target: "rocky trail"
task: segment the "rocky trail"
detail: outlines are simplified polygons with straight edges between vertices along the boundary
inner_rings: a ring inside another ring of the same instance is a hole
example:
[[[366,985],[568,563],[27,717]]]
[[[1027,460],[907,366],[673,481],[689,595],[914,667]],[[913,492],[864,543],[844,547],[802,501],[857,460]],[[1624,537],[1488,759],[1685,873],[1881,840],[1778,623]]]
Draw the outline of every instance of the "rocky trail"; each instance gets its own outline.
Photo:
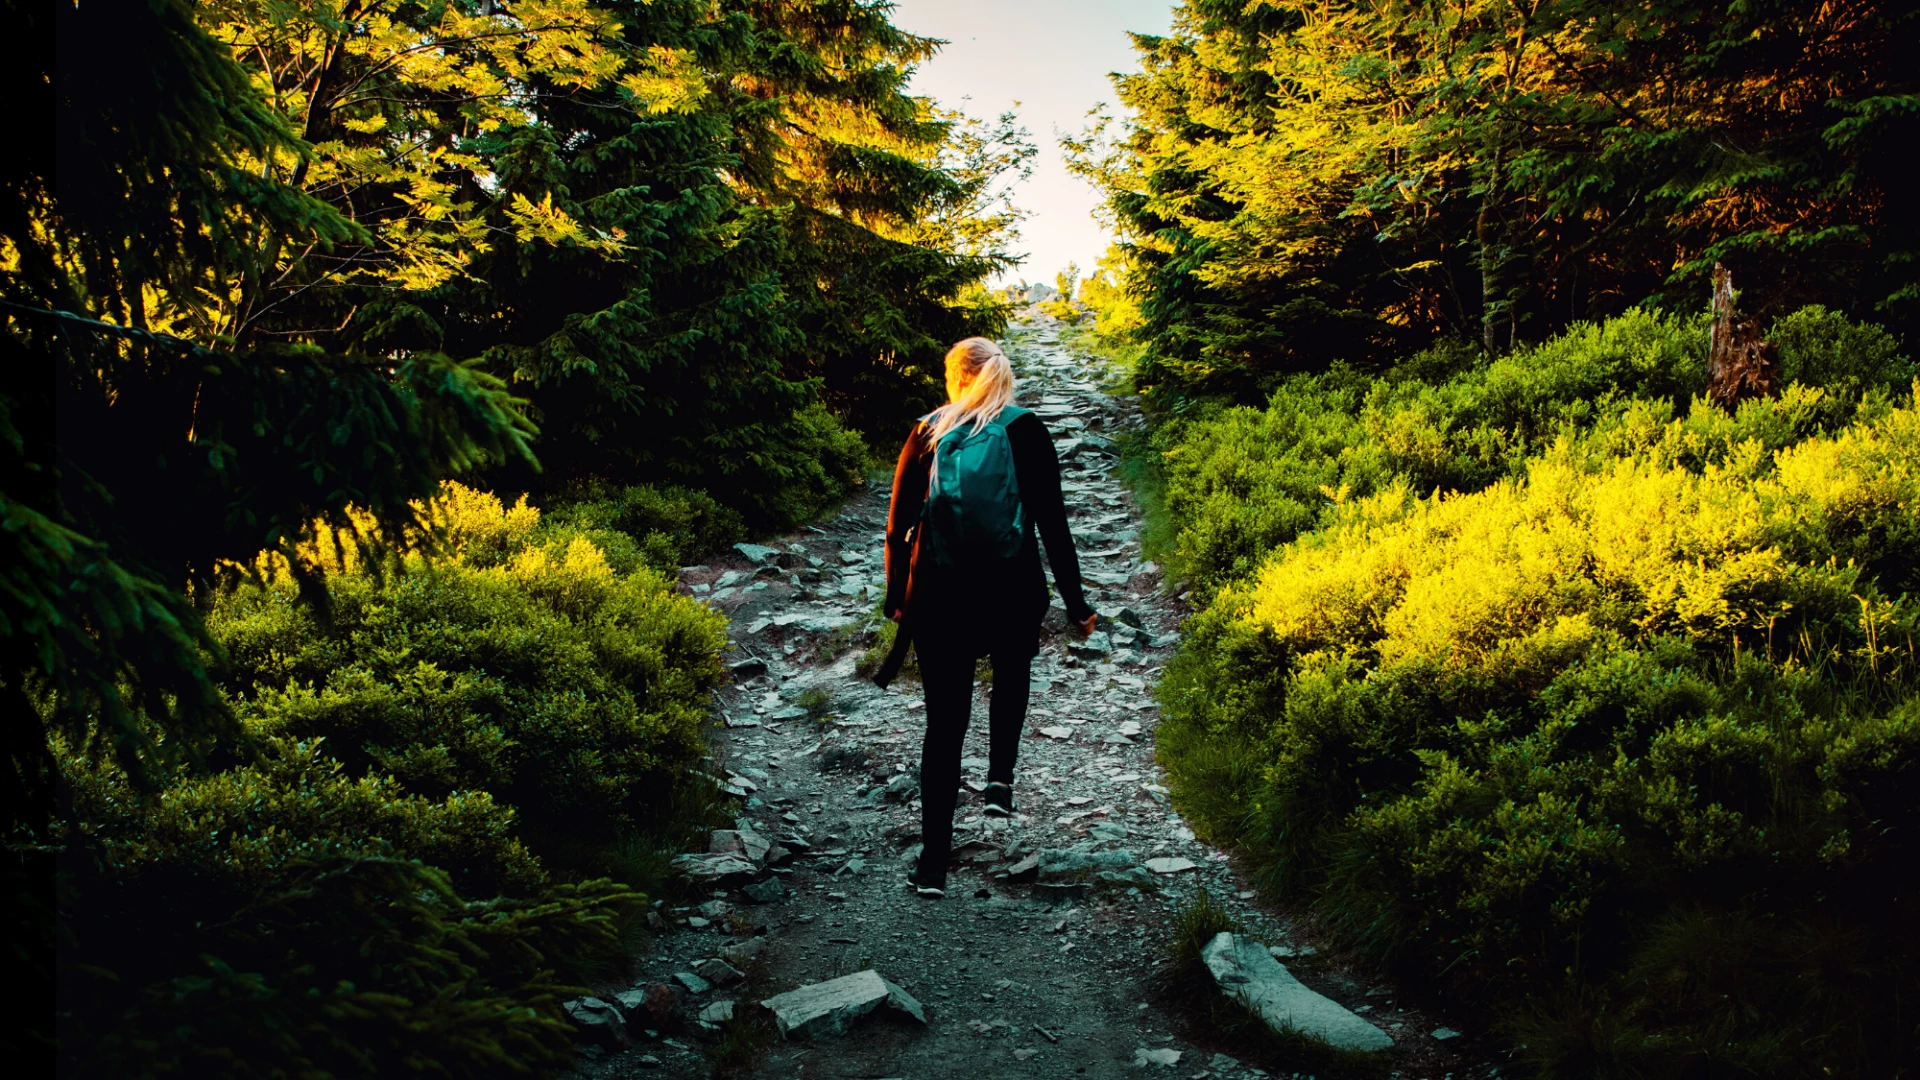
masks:
[[[1114,476],[1111,437],[1142,422],[1131,403],[1101,391],[1102,365],[1060,344],[1058,324],[1035,315],[1008,335],[1023,404],[1039,412],[1057,439],[1072,527],[1100,630],[1082,641],[1069,636],[1058,604],[1049,615],[1014,786],[1019,813],[1011,822],[981,816],[986,761],[986,686],[980,686],[968,739],[948,897],[918,899],[903,880],[918,843],[918,761],[923,707],[914,678],[881,691],[855,669],[877,628],[887,490],[877,484],[820,525],[682,572],[680,585],[732,619],[734,683],[723,694],[713,762],[739,807],[737,824],[676,864],[696,886],[689,902],[656,906],[654,938],[631,983],[567,1005],[582,1034],[581,1077],[741,1075],[764,1078],[1262,1077],[1310,1075],[1225,1034],[1191,993],[1169,992],[1165,972],[1174,921],[1202,888],[1238,922],[1244,936],[1218,939],[1206,956],[1220,984],[1349,1046],[1378,1051],[1378,1075],[1436,1080],[1497,1075],[1474,1032],[1461,1036],[1378,976],[1312,946],[1312,932],[1258,902],[1227,855],[1202,844],[1170,806],[1154,756],[1154,685],[1187,610],[1140,554],[1138,513]]]

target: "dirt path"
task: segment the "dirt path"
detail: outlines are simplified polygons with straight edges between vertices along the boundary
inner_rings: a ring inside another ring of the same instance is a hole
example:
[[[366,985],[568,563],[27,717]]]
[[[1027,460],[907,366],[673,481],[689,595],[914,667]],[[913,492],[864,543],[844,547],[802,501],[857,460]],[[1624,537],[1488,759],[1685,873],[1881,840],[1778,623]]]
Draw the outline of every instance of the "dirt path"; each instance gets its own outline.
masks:
[[[1257,906],[1226,856],[1203,845],[1169,805],[1153,755],[1153,685],[1173,646],[1185,606],[1160,594],[1160,572],[1140,557],[1137,512],[1115,479],[1107,439],[1141,422],[1131,402],[1101,393],[1099,365],[1058,345],[1058,326],[1041,317],[1017,327],[1006,342],[1021,380],[1020,401],[1043,415],[1062,455],[1069,516],[1102,634],[1074,643],[1056,605],[1034,674],[1034,691],[1014,788],[1021,813],[1009,824],[979,814],[987,753],[984,686],[969,730],[955,848],[960,854],[944,902],[917,899],[903,878],[918,837],[917,768],[922,712],[918,683],[904,679],[884,694],[853,670],[883,587],[881,540],[888,492],[870,490],[822,525],[682,574],[682,584],[731,616],[738,678],[721,702],[730,727],[717,738],[716,761],[741,795],[741,823],[790,852],[759,877],[782,883],[787,899],[757,904],[733,880],[713,882],[707,905],[660,909],[669,928],[639,963],[639,985],[674,982],[730,945],[746,981],[683,994],[681,1014],[692,1019],[718,1001],[751,1002],[870,966],[924,1004],[926,1025],[874,1013],[844,1036],[752,1046],[744,1028],[641,1035],[632,1049],[589,1053],[581,1072],[595,1076],[707,1076],[721,1063],[759,1078],[1243,1076],[1293,1075],[1272,1059],[1265,1072],[1239,1062],[1250,1053],[1194,1019],[1193,1001],[1169,1000],[1160,973],[1173,920],[1201,887],[1265,942],[1310,955],[1289,963],[1303,980],[1391,1033],[1396,1077],[1488,1076],[1465,1037],[1443,1045],[1430,1036],[1441,1022],[1397,1003],[1391,989],[1300,941],[1286,920]],[[1008,873],[1026,853],[1072,851],[1111,875],[1089,881]]]

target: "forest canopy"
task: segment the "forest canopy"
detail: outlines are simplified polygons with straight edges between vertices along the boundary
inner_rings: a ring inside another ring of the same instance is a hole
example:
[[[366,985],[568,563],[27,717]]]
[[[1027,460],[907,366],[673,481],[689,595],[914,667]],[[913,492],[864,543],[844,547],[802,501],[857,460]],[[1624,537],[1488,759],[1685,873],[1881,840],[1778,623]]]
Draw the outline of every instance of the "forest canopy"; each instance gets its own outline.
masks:
[[[1469,0],[1443,4],[1185,0],[1167,37],[1135,36],[1142,71],[1115,77],[1126,119],[1102,119],[1072,144],[1080,171],[1102,187],[1122,240],[1121,262],[1154,355],[1142,373],[1145,387],[1260,401],[1282,373],[1317,370],[1337,359],[1376,370],[1443,337],[1469,339],[1496,353],[1641,304],[1697,311],[1716,261],[1731,269],[1747,308],[1768,319],[1812,303],[1909,334],[1920,302],[1920,219],[1908,197],[1904,151],[1920,131],[1920,94],[1907,59],[1920,31],[1920,13],[1899,3],[1624,4],[1591,0]]]

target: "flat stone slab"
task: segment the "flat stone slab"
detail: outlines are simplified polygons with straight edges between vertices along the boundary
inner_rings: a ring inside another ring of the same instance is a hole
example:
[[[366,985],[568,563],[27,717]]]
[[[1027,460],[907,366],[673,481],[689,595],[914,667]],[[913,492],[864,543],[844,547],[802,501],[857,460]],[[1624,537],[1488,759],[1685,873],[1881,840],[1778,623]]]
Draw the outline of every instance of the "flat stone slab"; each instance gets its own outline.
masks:
[[[757,865],[738,854],[724,852],[701,854],[683,854],[673,859],[673,865],[683,874],[696,882],[706,883],[737,876],[750,876],[758,871]]]
[[[757,566],[773,565],[785,553],[777,549],[767,546],[748,543],[739,543],[734,546],[733,550]]]
[[[772,878],[765,881],[749,884],[742,889],[743,894],[749,901],[762,904],[779,902],[787,898],[789,892],[778,879]]]
[[[695,966],[695,974],[715,986],[726,987],[739,983],[745,976],[725,960],[713,958],[701,962]]]
[[[1331,1000],[1305,987],[1260,944],[1247,936],[1222,932],[1204,947],[1200,955],[1223,992],[1247,1006],[1275,1030],[1291,1030],[1319,1038],[1335,1048],[1356,1051],[1376,1051],[1390,1048],[1394,1042],[1383,1031]]]
[[[709,854],[733,854],[755,864],[764,863],[772,845],[772,841],[756,833],[736,830],[714,830],[710,837]]]
[[[1049,849],[1041,851],[1038,867],[1039,876],[1042,881],[1083,880],[1101,871],[1124,872],[1138,865],[1138,861],[1132,853],[1123,849],[1107,850],[1092,850],[1091,845],[1082,845],[1067,850]]]
[[[765,949],[765,938],[751,937],[722,947],[719,951],[719,958],[735,968],[744,969],[751,965]]]
[[[1184,857],[1175,856],[1149,859],[1145,864],[1146,868],[1156,873],[1170,875],[1195,870],[1197,865],[1192,861]]]
[[[617,1046],[619,1030],[625,1026],[626,1018],[618,1007],[599,998],[588,996],[563,1003],[563,1008],[574,1024],[576,1037]]]
[[[855,1021],[883,1005],[922,1024],[926,1023],[925,1013],[918,1001],[903,989],[870,969],[824,982],[807,985],[759,1002],[771,1012],[782,1037],[789,1038],[844,1034]]]

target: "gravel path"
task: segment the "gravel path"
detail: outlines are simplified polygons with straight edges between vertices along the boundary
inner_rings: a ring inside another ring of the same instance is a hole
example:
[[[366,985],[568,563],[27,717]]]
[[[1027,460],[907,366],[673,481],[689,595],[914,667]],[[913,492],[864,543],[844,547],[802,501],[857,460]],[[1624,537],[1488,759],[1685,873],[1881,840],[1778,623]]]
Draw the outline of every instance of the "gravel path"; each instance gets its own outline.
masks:
[[[1469,1037],[1434,1040],[1442,1021],[1397,999],[1392,986],[1311,947],[1311,935],[1256,904],[1226,855],[1203,845],[1170,806],[1152,748],[1157,712],[1151,693],[1187,608],[1161,592],[1161,573],[1140,555],[1138,513],[1113,475],[1109,438],[1142,422],[1131,402],[1100,391],[1100,365],[1059,345],[1057,324],[1040,316],[1016,327],[1006,342],[1020,379],[1020,402],[1042,414],[1060,449],[1071,524],[1101,632],[1082,642],[1068,637],[1058,604],[1049,615],[1014,787],[1020,812],[1010,823],[980,815],[986,765],[986,687],[980,688],[968,737],[955,844],[958,860],[945,901],[914,898],[903,879],[918,840],[917,765],[923,711],[917,681],[904,678],[884,693],[853,670],[872,634],[883,583],[881,544],[888,492],[870,489],[819,526],[681,573],[682,586],[731,616],[737,679],[720,701],[728,727],[716,737],[715,763],[740,799],[740,824],[779,844],[754,891],[764,899],[776,880],[787,898],[754,903],[740,875],[700,890],[711,902],[659,908],[663,932],[637,964],[638,989],[701,969],[733,979],[709,962],[727,946],[746,977],[730,987],[679,977],[680,1013],[689,1020],[721,1000],[748,1003],[870,966],[924,1004],[926,1025],[876,1011],[836,1038],[753,1043],[742,1027],[638,1033],[630,1048],[588,1049],[580,1071],[596,1077],[733,1074],[769,1078],[1228,1077],[1295,1075],[1270,1059],[1264,1072],[1162,988],[1171,921],[1202,886],[1263,942],[1297,953],[1288,963],[1305,982],[1387,1030],[1399,1045],[1389,1053],[1396,1077],[1489,1076]],[[1054,851],[1042,875],[1023,857]]]

